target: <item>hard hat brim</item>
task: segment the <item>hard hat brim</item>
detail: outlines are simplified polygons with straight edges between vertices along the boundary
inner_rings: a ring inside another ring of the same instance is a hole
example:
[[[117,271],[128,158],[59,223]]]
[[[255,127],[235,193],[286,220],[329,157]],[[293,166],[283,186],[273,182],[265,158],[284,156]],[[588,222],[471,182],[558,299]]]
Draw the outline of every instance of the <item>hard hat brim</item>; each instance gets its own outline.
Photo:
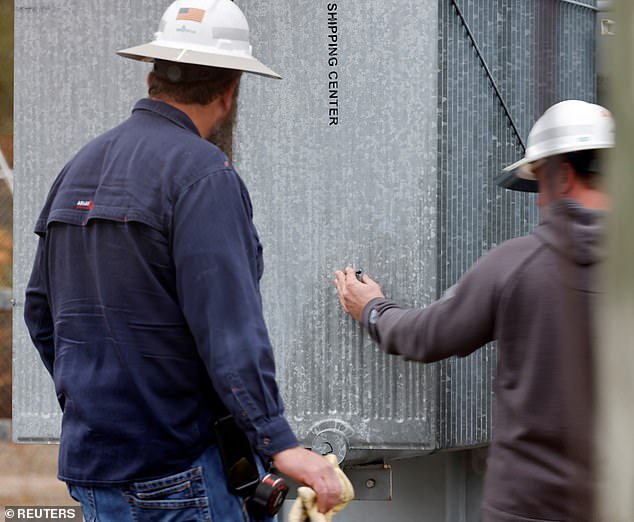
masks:
[[[282,77],[256,59],[232,55],[209,53],[188,49],[162,46],[150,41],[150,43],[140,45],[117,51],[119,56],[140,61],[152,62],[156,59],[181,63],[237,70],[281,80]]]
[[[523,158],[518,161],[504,168],[502,172],[508,173],[512,173],[518,177],[522,179],[534,181],[536,179],[534,175],[528,167],[532,161],[530,161],[526,158]]]
[[[605,142],[607,143],[591,143],[586,146],[582,145],[567,146],[547,151],[546,153],[540,154],[530,159],[525,157],[510,165],[504,168],[502,172],[513,173],[520,178],[527,180],[534,180],[536,179],[530,168],[531,164],[543,159],[561,154],[572,152],[579,152],[585,150],[598,150],[612,148],[614,144]]]
[[[537,193],[539,188],[537,180],[529,180],[518,177],[515,172],[503,172],[494,179],[495,184],[503,188],[511,190],[532,193]]]

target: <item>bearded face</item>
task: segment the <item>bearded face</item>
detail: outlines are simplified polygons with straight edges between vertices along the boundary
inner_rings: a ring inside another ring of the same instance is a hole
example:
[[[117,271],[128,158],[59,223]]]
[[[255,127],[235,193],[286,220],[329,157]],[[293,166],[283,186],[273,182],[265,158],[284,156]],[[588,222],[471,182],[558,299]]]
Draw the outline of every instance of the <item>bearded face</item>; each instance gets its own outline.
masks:
[[[205,139],[218,147],[232,160],[232,154],[233,132],[237,118],[239,84],[238,84],[233,94],[231,109],[227,114],[211,132]]]

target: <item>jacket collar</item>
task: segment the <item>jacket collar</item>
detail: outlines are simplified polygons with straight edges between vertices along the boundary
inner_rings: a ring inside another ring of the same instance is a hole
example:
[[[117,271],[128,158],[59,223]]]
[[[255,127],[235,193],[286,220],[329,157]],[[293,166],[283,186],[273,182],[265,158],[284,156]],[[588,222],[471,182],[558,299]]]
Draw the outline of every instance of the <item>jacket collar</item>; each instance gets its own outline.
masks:
[[[170,104],[157,100],[149,98],[145,98],[138,101],[135,105],[132,112],[143,111],[147,111],[152,112],[171,121],[173,123],[185,129],[190,130],[200,137],[200,134],[197,128],[191,119],[183,112]]]

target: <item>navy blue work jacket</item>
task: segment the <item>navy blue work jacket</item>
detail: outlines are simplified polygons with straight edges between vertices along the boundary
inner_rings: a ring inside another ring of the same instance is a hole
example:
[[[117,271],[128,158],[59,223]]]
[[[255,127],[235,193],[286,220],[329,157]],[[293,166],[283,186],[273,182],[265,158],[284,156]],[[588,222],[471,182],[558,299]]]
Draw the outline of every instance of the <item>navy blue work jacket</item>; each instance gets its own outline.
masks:
[[[253,222],[249,193],[227,158],[217,147],[201,138],[190,117],[172,106],[149,98],[137,102],[130,119],[86,145],[64,168],[53,185],[34,231],[40,236],[33,271],[26,291],[25,318],[31,337],[53,379],[63,414],[58,478],[79,485],[110,485],[160,477],[183,470],[213,441],[214,389],[248,436],[254,448],[265,458],[298,444],[283,414],[283,406],[276,383],[273,355],[262,312],[259,282],[263,269],[261,248]]]

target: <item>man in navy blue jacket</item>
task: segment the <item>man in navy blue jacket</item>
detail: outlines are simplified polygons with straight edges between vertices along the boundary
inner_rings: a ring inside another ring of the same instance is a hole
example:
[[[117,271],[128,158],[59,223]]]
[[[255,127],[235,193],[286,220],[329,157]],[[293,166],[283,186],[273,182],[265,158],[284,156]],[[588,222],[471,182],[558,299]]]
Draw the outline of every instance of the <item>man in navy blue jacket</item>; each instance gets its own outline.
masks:
[[[155,61],[148,79],[150,98],[138,101],[129,120],[90,142],[66,165],[54,183],[34,231],[40,236],[33,270],[26,294],[25,319],[34,343],[53,379],[63,415],[58,477],[68,484],[72,495],[81,502],[86,518],[106,521],[145,520],[211,520],[224,522],[249,520],[242,498],[229,491],[214,433],[219,399],[234,417],[263,461],[272,461],[280,471],[314,488],[318,495],[320,511],[327,512],[339,500],[340,486],[333,469],[322,457],[300,447],[283,414],[283,406],[276,383],[273,356],[262,312],[259,282],[263,269],[261,248],[253,222],[249,194],[225,153],[208,140],[231,127],[241,72],[280,77],[250,55],[247,20],[230,0],[196,2],[195,10],[178,0],[165,12],[156,41],[120,52],[125,57]]]

